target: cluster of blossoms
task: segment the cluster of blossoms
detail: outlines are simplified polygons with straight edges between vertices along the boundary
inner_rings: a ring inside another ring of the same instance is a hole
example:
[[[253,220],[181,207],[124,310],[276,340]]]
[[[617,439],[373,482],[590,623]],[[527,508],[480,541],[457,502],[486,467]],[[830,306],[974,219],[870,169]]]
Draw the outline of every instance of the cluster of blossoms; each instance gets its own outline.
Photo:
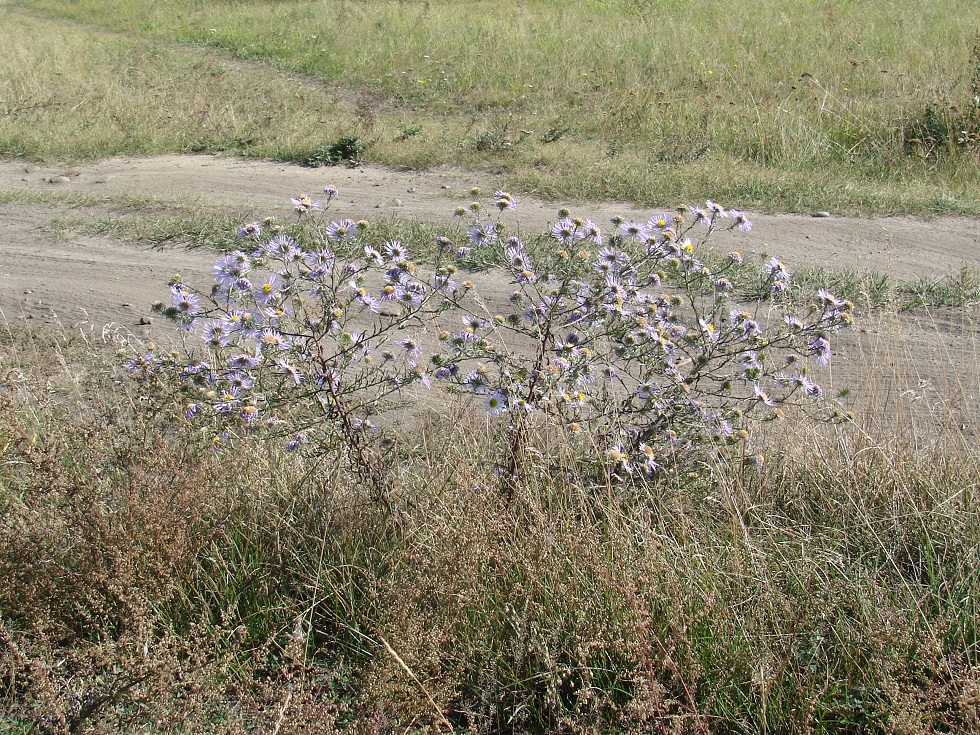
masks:
[[[711,267],[703,254],[708,237],[718,230],[752,230],[746,215],[708,201],[704,207],[685,207],[638,222],[614,218],[607,233],[591,220],[562,211],[549,232],[529,243],[507,233],[501,222],[480,215],[481,209],[470,206],[469,246],[460,250],[496,248],[496,260],[514,287],[508,309],[488,320],[465,316],[462,333],[442,332],[442,350],[434,356],[436,375],[461,390],[481,396],[488,414],[509,416],[513,451],[520,453],[527,429],[538,416],[583,436],[582,447],[605,446],[605,463],[617,473],[656,472],[664,462],[716,443],[734,443],[747,437],[749,418],[775,419],[783,415],[779,405],[822,398],[822,389],[810,376],[810,369],[830,363],[830,333],[850,324],[852,305],[822,290],[801,315],[785,297],[791,277],[787,267],[774,257],[759,272],[759,291],[770,297],[747,306],[736,301],[732,276],[745,274],[744,258],[735,251]],[[509,332],[508,344],[523,341],[531,348],[511,353],[494,346],[494,337]],[[521,459],[515,455],[506,469],[516,473]],[[499,210],[503,192],[494,194]]]
[[[638,222],[615,218],[608,231],[563,209],[550,231],[527,241],[509,233],[498,216],[517,207],[513,196],[500,190],[493,195],[497,218],[485,216],[477,203],[456,213],[471,216],[465,244],[437,238],[439,256],[424,277],[402,243],[365,244],[365,224],[341,219],[313,229],[312,243],[302,244],[280,233],[261,243],[261,226],[249,223],[237,234],[255,247],[223,255],[214,265],[212,287],[201,292],[179,280],[171,284],[171,304],[157,307],[187,333],[184,352],[153,352],[130,359],[127,369],[140,376],[176,375],[191,391],[186,418],[209,416],[246,432],[267,426],[286,437],[286,449],[341,443],[357,467],[367,467],[372,421],[386,399],[412,385],[469,394],[509,429],[508,458],[501,472],[510,479],[519,477],[532,428],[558,425],[590,447],[604,447],[602,465],[618,476],[657,472],[665,463],[708,447],[742,441],[750,418],[777,419],[781,404],[818,399],[823,395],[810,370],[830,362],[829,334],[850,323],[852,305],[822,290],[800,314],[786,296],[791,274],[775,257],[758,271],[759,289],[769,297],[746,306],[736,300],[733,277],[749,268],[737,251],[709,265],[703,245],[712,233],[727,229],[751,230],[747,217],[711,202]],[[450,257],[465,258],[476,251],[485,252],[514,289],[498,313],[471,296],[472,283],[457,286]],[[304,196],[292,200],[302,218],[321,205]],[[439,339],[424,350],[421,331],[431,327]],[[337,196],[336,188],[326,187],[328,200]]]
[[[308,248],[281,232],[261,243],[261,227],[253,222],[237,232],[243,243],[254,243],[218,258],[213,267],[213,284],[201,291],[178,279],[170,284],[170,304],[158,303],[154,308],[185,331],[183,350],[164,352],[154,348],[129,360],[125,368],[145,380],[176,376],[189,390],[185,418],[218,418],[225,439],[265,429],[286,437],[285,449],[297,450],[318,436],[332,442],[339,438],[356,454],[355,465],[367,463],[365,449],[376,430],[371,418],[385,407],[385,400],[411,385],[431,386],[418,341],[410,335],[412,327],[422,325],[458,302],[463,293],[450,276],[451,269],[439,268],[423,281],[401,242],[389,241],[380,248],[358,245],[369,223],[339,220],[315,230],[314,245]],[[359,247],[360,257],[341,257],[337,251],[348,252]],[[336,196],[336,188],[326,187],[327,196]]]

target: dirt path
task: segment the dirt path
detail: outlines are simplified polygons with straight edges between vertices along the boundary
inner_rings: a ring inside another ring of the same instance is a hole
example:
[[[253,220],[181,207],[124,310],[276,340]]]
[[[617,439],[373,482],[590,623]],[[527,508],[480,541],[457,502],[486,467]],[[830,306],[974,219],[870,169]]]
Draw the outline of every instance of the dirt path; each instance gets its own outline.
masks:
[[[333,215],[372,219],[393,216],[448,223],[455,206],[470,201],[473,186],[492,193],[495,184],[488,176],[455,171],[399,172],[375,167],[312,169],[287,164],[200,156],[163,156],[143,159],[113,159],[69,168],[25,166],[22,162],[0,161],[0,191],[55,191],[94,195],[143,194],[178,200],[192,198],[256,217],[289,212],[288,198],[303,192],[315,197],[328,182],[340,188],[341,198],[330,208]],[[20,319],[99,332],[107,324],[146,338],[169,327],[145,324],[149,303],[166,297],[165,283],[175,272],[207,278],[213,254],[180,248],[156,249],[107,238],[75,236],[59,239],[40,229],[53,217],[70,211],[66,205],[0,204],[0,308],[7,320]],[[980,354],[976,310],[941,310],[868,321],[840,342],[831,382],[836,385],[859,385],[863,394],[881,394],[893,403],[928,409],[942,421],[969,424],[977,417],[980,392]],[[860,218],[753,215],[754,231],[731,237],[731,246],[748,255],[779,254],[790,267],[817,266],[884,272],[897,279],[941,276],[967,266],[980,269],[980,220],[967,218]],[[555,217],[556,205],[518,196],[521,228],[538,232]],[[609,203],[576,210],[602,224],[613,214],[646,219],[652,212]]]
[[[385,215],[447,222],[456,205],[470,201],[473,186],[489,194],[496,187],[487,176],[454,171],[400,172],[375,167],[312,169],[289,164],[200,156],[163,156],[139,159],[114,159],[68,168],[27,166],[18,162],[0,162],[0,190],[71,192],[90,195],[145,194],[164,198],[197,199],[258,217],[289,211],[289,195],[319,193],[327,182],[339,187],[342,196],[331,209],[338,216],[374,219]],[[52,208],[12,204],[0,205],[0,220],[4,235],[0,244],[0,306],[9,317],[24,309],[39,316],[51,311],[30,307],[39,299],[71,324],[82,318],[99,322],[128,320],[128,309],[138,311],[173,271],[198,272],[207,265],[208,255],[171,249],[163,253],[130,244],[78,237],[59,242],[38,232],[38,224],[58,213]],[[818,218],[794,215],[753,215],[754,231],[729,238],[745,255],[777,254],[792,267],[821,266],[883,272],[900,279],[940,276],[965,266],[980,267],[980,220],[965,218]],[[538,231],[555,218],[556,205],[521,197],[519,212],[521,226]],[[614,214],[646,219],[651,212],[609,203],[581,208],[583,213],[601,223]]]

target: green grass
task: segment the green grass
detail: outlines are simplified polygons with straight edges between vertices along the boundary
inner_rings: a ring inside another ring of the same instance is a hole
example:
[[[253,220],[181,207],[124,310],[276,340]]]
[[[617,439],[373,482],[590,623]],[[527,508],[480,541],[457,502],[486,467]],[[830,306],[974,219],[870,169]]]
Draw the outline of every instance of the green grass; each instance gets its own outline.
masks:
[[[972,98],[980,77],[973,36],[980,30],[980,8],[964,0],[902,4],[877,0],[818,6],[772,0],[760,3],[736,0],[700,8],[689,4],[516,2],[468,3],[463,14],[457,2],[200,3],[187,0],[165,6],[140,0],[99,3],[20,0],[0,7],[12,60],[6,123],[0,125],[0,153],[38,158],[206,150],[303,161],[347,135],[362,140],[366,160],[413,168],[457,164],[497,171],[513,188],[563,200],[623,199],[650,206],[711,195],[737,206],[789,211],[977,213],[976,145],[958,145],[950,131],[980,124]],[[41,48],[21,40],[41,35],[52,40]]]

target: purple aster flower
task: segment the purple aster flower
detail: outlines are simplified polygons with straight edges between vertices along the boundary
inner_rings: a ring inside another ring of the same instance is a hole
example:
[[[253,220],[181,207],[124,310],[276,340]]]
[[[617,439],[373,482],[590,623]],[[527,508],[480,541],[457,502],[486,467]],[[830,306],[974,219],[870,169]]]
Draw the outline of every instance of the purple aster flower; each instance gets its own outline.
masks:
[[[431,388],[431,381],[423,366],[418,365],[415,361],[408,361],[409,372],[412,382],[420,383],[427,389]]]
[[[506,251],[506,257],[512,268],[518,271],[530,267],[530,262],[526,254],[520,244],[509,246]]]
[[[497,207],[500,211],[516,209],[516,202],[510,193],[501,190],[499,190],[494,192],[493,197]]]
[[[232,309],[222,316],[220,320],[226,333],[230,336],[236,334],[252,335],[257,334],[257,326],[255,320],[255,316],[250,312],[238,309]]]
[[[772,398],[757,384],[753,384],[753,391],[756,398],[763,403],[768,406],[773,406],[774,402]]]
[[[301,194],[300,196],[289,199],[293,205],[298,213],[303,214],[310,212],[311,210],[321,208],[321,204],[319,201],[315,201],[305,194]]]
[[[217,412],[224,414],[230,413],[240,401],[238,389],[233,387],[228,387],[220,392],[217,397],[214,407]]]
[[[332,185],[326,185],[323,190],[323,192],[326,196],[328,201],[333,199],[339,197],[339,192],[336,186]]]
[[[791,314],[784,316],[784,322],[794,331],[799,331],[803,329],[804,325],[801,319],[794,315]]]
[[[423,284],[417,283],[412,283],[405,286],[402,291],[399,298],[400,303],[413,308],[421,307],[425,294],[425,288]]]
[[[729,212],[733,221],[733,226],[744,232],[752,231],[752,224],[742,212],[738,210],[732,209]]]
[[[380,299],[383,301],[400,301],[404,298],[406,290],[403,285],[389,283],[382,288]]]
[[[650,235],[649,229],[645,224],[628,221],[623,221],[619,226],[619,230],[621,235],[635,242],[644,242]]]
[[[556,222],[551,231],[552,236],[563,245],[568,246],[573,244],[581,238],[578,228],[573,220],[568,217],[566,217]]]
[[[190,420],[199,412],[200,408],[199,404],[195,403],[191,403],[186,407],[184,415],[185,420]]]
[[[490,245],[497,241],[498,235],[495,226],[490,222],[482,223],[478,222],[471,225],[467,231],[470,242],[477,247],[482,247]]]
[[[302,382],[303,376],[298,367],[292,363],[280,358],[275,361],[275,364],[298,385]]]
[[[250,403],[243,406],[239,412],[238,416],[249,426],[255,421],[258,415],[259,411],[258,407],[254,403]]]
[[[733,329],[739,331],[743,336],[750,335],[756,336],[762,333],[760,327],[756,321],[752,319],[752,315],[746,311],[731,310],[729,314]]]
[[[596,270],[602,272],[619,271],[629,264],[629,256],[624,252],[616,248],[604,247],[599,251],[595,266]]]
[[[205,371],[210,371],[211,367],[209,363],[198,358],[193,358],[185,366],[183,370],[185,375],[195,375]]]
[[[709,199],[705,201],[706,208],[711,214],[712,218],[716,217],[725,218],[728,216],[728,212],[720,205]]]
[[[270,328],[264,328],[259,336],[259,342],[260,346],[265,346],[274,347],[282,351],[288,350],[290,346],[289,340],[277,330]]]
[[[344,219],[338,222],[334,220],[328,224],[326,230],[326,236],[335,242],[347,242],[351,240],[356,236],[358,227],[356,223],[349,219]]]
[[[231,288],[235,282],[249,272],[251,265],[249,258],[243,253],[238,250],[233,253],[223,256],[216,261],[213,267],[214,280],[221,286],[226,289]]]
[[[455,364],[452,364],[440,367],[435,371],[434,376],[437,379],[442,380],[454,377],[459,373],[459,367]]]
[[[826,366],[830,363],[831,355],[831,349],[829,341],[823,337],[817,337],[810,341],[808,348],[809,355],[816,357],[816,364],[822,366]]]
[[[820,398],[823,396],[823,391],[820,386],[803,375],[796,375],[791,378],[791,383],[802,393],[807,397]]]
[[[432,275],[432,287],[437,291],[444,293],[451,293],[456,291],[456,282],[447,275],[440,274]]]
[[[172,295],[172,303],[181,315],[190,318],[200,314],[199,297],[181,285],[175,285],[170,288]]]
[[[655,460],[657,459],[653,448],[644,443],[640,443],[639,447],[641,454],[641,458],[642,462],[640,466],[641,470],[646,474],[655,474],[660,468],[660,464]]]
[[[711,435],[718,438],[726,438],[734,434],[733,429],[729,421],[722,415],[720,411],[710,411],[708,412],[703,412],[703,418]]]
[[[611,465],[612,471],[623,471],[632,475],[633,469],[626,453],[621,445],[613,445],[606,453],[608,459]]]
[[[225,325],[222,321],[212,321],[207,323],[202,331],[202,339],[211,347],[216,349],[230,344],[230,336]]]
[[[321,249],[307,253],[305,260],[306,265],[311,269],[323,267],[330,268],[333,266],[335,258],[334,253],[326,247]]]
[[[586,219],[578,231],[579,236],[580,234],[582,240],[587,240],[598,246],[602,246],[603,242],[603,237],[600,229],[591,219]]]
[[[838,308],[845,305],[847,302],[838,298],[825,289],[821,288],[816,292],[821,305],[825,307],[829,307]]]
[[[643,382],[636,388],[635,395],[642,401],[648,401],[650,400],[659,393],[659,388],[655,384],[648,382]]]
[[[489,322],[486,320],[474,315],[465,314],[460,318],[465,328],[472,332],[475,332],[480,329],[483,329],[489,326]]]
[[[285,444],[284,448],[286,452],[296,452],[306,441],[306,434],[302,432],[298,432],[289,442]]]
[[[478,394],[484,393],[489,386],[489,381],[484,373],[479,370],[475,370],[465,375],[463,379],[463,385],[472,392]]]
[[[261,226],[256,222],[251,222],[240,229],[236,232],[236,236],[240,238],[250,237],[257,238],[261,235]]]
[[[365,246],[363,249],[368,260],[379,266],[384,265],[385,261],[384,257],[377,249],[372,246]]]
[[[277,299],[280,295],[277,289],[278,276],[275,274],[269,274],[256,286],[254,295],[256,302],[263,305]]]
[[[400,267],[387,269],[383,275],[385,282],[392,284],[396,284],[407,285],[409,281],[408,273]]]
[[[362,293],[359,293],[356,299],[366,310],[373,313],[378,311],[380,305],[378,300],[370,294],[366,292]]]
[[[789,279],[791,274],[783,262],[773,256],[767,263],[764,270],[773,278],[778,281],[785,281]]]
[[[229,359],[227,364],[230,369],[235,370],[246,370],[256,368],[260,363],[260,358],[254,355],[240,354],[236,354]]]
[[[224,380],[228,385],[237,389],[247,391],[252,389],[254,385],[254,380],[249,373],[242,371],[233,371],[224,376]]]
[[[702,333],[709,342],[716,342],[718,339],[718,334],[713,324],[700,317],[698,321]]]
[[[421,353],[421,345],[415,340],[411,338],[406,338],[397,342],[397,344],[401,346],[410,357],[418,357]]]
[[[394,263],[403,263],[407,261],[408,257],[407,249],[403,246],[401,242],[396,240],[385,242],[384,248],[389,259]]]
[[[296,242],[288,236],[283,234],[279,234],[270,239],[264,248],[266,255],[280,257],[297,247]]]

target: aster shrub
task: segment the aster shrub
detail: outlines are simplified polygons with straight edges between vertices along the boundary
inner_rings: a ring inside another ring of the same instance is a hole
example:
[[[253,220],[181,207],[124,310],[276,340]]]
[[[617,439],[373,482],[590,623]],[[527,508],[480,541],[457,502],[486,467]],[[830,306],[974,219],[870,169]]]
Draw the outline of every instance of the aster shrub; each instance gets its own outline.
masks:
[[[499,471],[505,495],[511,495],[541,453],[533,447],[535,437],[557,431],[587,468],[611,480],[654,474],[703,457],[721,447],[744,453],[748,462],[760,460],[748,450],[752,420],[778,420],[786,404],[812,405],[815,416],[832,417],[814,373],[830,361],[830,335],[851,322],[852,305],[821,289],[808,305],[790,297],[788,268],[774,257],[755,272],[736,251],[720,257],[704,245],[722,231],[752,229],[746,215],[711,202],[636,222],[615,218],[610,232],[563,209],[550,231],[527,239],[512,233],[504,221],[517,206],[511,194],[497,191],[489,215],[478,203],[456,210],[468,222],[466,243],[438,237],[436,261],[423,268],[413,263],[404,244],[393,240],[376,247],[365,240],[365,224],[316,217],[321,205],[302,195],[292,201],[307,226],[298,240],[280,233],[266,240],[258,223],[247,224],[238,234],[246,247],[217,259],[212,287],[202,291],[177,278],[171,284],[171,303],[157,308],[185,331],[184,348],[167,354],[155,349],[129,360],[128,370],[145,379],[174,379],[190,392],[185,418],[210,422],[220,440],[233,441],[253,434],[278,435],[287,449],[320,452],[337,448],[380,497],[385,496],[384,453],[393,444],[375,418],[413,386],[471,396],[501,428]],[[457,264],[482,263],[511,285],[510,299],[495,305],[479,298],[471,281],[456,284]],[[734,284],[754,278],[751,291],[764,297],[740,303]],[[338,192],[327,186],[328,202]]]
[[[262,224],[252,222],[237,232],[244,247],[221,256],[213,266],[213,285],[207,290],[195,289],[177,276],[170,284],[171,302],[154,306],[184,331],[183,347],[166,353],[151,343],[150,350],[127,361],[126,369],[144,381],[177,380],[186,390],[185,420],[202,420],[214,428],[216,445],[231,444],[257,434],[281,438],[285,451],[340,449],[358,475],[382,498],[384,492],[382,448],[389,445],[371,418],[386,406],[386,402],[411,384],[431,385],[420,345],[410,336],[412,327],[418,327],[457,304],[462,294],[443,266],[422,280],[400,242],[390,241],[380,250],[360,244],[368,223],[345,220],[324,223],[311,218],[322,205],[304,194],[291,200],[304,223],[302,243],[280,231],[264,241]],[[338,192],[330,185],[323,190],[329,202]],[[346,257],[356,250],[360,257]]]
[[[509,457],[501,470],[509,482],[519,481],[532,428],[545,422],[565,429],[584,457],[593,456],[603,469],[621,478],[640,472],[653,475],[668,465],[699,458],[707,448],[740,444],[749,437],[750,420],[781,418],[783,403],[810,403],[824,395],[810,369],[830,364],[829,334],[851,323],[853,305],[822,290],[801,310],[789,297],[790,272],[782,262],[772,257],[757,274],[750,290],[765,295],[749,304],[736,302],[734,277],[747,277],[743,256],[732,251],[709,267],[706,242],[722,230],[750,231],[752,225],[741,211],[728,210],[709,200],[704,207],[686,207],[639,222],[613,218],[613,232],[605,234],[596,223],[563,210],[549,232],[527,241],[508,233],[500,218],[482,216],[480,207],[457,210],[458,216],[472,215],[468,242],[457,254],[469,257],[471,249],[493,248],[513,287],[508,310],[486,321],[469,312],[462,333],[442,333],[443,351],[434,356],[437,377],[482,398],[490,415],[506,415],[510,430]],[[497,335],[520,334],[534,348],[518,352],[499,349]],[[514,198],[505,192],[495,192],[496,209],[502,213],[515,207]]]

